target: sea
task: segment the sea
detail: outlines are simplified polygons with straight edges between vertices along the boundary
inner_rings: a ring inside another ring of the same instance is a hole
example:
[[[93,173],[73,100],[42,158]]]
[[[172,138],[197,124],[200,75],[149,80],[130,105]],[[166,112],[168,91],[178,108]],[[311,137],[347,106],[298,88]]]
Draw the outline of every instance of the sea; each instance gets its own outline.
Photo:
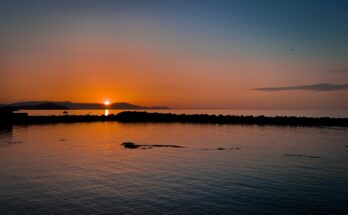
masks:
[[[175,123],[131,123],[109,122],[90,122],[82,123],[13,126],[0,130],[0,214],[242,214],[348,214],[348,128],[342,127],[261,126],[255,125],[230,125]],[[194,114],[254,115],[277,116],[275,115],[326,117],[348,117],[347,111],[277,110],[157,110],[153,112],[164,112]],[[160,147],[129,149],[123,148],[122,142],[131,142],[142,145],[176,145],[184,148]],[[106,110],[68,110],[68,114],[106,114]],[[62,115],[63,111],[25,111],[32,115]],[[108,110],[108,114],[117,114],[119,110]]]

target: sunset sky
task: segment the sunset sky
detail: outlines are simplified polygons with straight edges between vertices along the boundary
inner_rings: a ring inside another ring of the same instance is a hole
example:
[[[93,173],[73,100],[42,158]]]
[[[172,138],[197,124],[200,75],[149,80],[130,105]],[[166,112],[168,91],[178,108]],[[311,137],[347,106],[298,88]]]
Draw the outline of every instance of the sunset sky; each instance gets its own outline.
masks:
[[[0,0],[0,103],[34,100],[68,101],[79,102],[102,102],[106,100],[113,102],[126,102],[148,106],[163,105],[175,108],[317,108],[321,109],[348,108],[348,0],[217,0],[205,1],[177,0],[173,1],[159,0],[82,0],[56,1]]]

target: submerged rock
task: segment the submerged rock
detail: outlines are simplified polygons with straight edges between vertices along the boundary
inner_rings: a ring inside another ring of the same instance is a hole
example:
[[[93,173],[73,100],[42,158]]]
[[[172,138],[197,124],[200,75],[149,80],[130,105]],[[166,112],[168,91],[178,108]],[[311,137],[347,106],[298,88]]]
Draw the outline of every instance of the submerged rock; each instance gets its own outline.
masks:
[[[157,144],[153,145],[142,145],[142,146],[157,147],[165,147],[180,148],[185,148],[183,146],[173,145],[160,145]]]
[[[165,147],[180,148],[184,148],[183,146],[173,145],[162,145],[158,144],[148,145],[142,145],[136,144],[132,142],[125,142],[121,144],[124,148],[133,149],[141,148],[142,149],[152,149],[154,147]]]
[[[321,158],[318,156],[308,156],[311,158]]]
[[[305,155],[301,154],[284,154],[285,156],[294,157],[300,157],[315,158],[320,158],[320,156]]]
[[[23,143],[21,141],[9,141],[8,144],[16,144]]]
[[[296,157],[301,157],[304,155],[300,154],[284,154],[285,156]]]
[[[240,150],[240,148],[239,147],[231,148],[226,148],[228,149],[220,147],[219,148],[215,148],[211,149],[205,148],[202,150]]]
[[[125,142],[120,145],[124,146],[124,148],[135,149],[140,147],[141,146],[134,143],[130,142]]]

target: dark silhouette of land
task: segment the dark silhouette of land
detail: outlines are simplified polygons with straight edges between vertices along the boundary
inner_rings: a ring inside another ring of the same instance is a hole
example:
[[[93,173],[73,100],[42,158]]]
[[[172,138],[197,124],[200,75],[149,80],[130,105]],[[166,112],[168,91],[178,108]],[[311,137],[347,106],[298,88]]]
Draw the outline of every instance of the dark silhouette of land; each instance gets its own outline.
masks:
[[[30,105],[22,105],[18,107],[18,108],[26,110],[63,110],[68,109],[67,107],[53,103],[54,102],[47,102],[43,103]]]
[[[114,115],[112,114],[107,116],[103,115],[74,115],[52,116],[30,116],[23,114],[16,115],[16,113],[6,116],[6,114],[0,115],[8,120],[5,122],[15,125],[35,124],[58,123],[90,122],[103,121],[114,121],[126,123],[187,123],[210,124],[232,124],[255,125],[271,125],[294,126],[337,126],[348,127],[348,118],[336,118],[322,117],[318,118],[308,117],[298,117],[278,116],[274,117],[258,116],[244,116],[222,115],[192,114],[194,115],[163,113],[154,113],[131,111],[125,111]],[[0,123],[4,123],[2,119]]]
[[[12,107],[0,107],[0,130],[6,130],[6,129],[11,127],[11,125],[17,121],[23,120],[27,120],[28,114],[26,113],[13,113],[19,109]]]
[[[50,110],[71,109],[105,109],[106,107],[109,109],[124,109],[122,110],[131,109],[144,109],[142,110],[151,109],[169,109],[168,107],[162,106],[156,106],[152,107],[142,106],[121,102],[113,103],[107,106],[103,104],[99,103],[75,103],[67,101],[68,102],[64,102],[42,101],[27,101],[25,102],[19,102],[10,104],[2,105],[0,106],[5,107],[11,107],[26,110]]]

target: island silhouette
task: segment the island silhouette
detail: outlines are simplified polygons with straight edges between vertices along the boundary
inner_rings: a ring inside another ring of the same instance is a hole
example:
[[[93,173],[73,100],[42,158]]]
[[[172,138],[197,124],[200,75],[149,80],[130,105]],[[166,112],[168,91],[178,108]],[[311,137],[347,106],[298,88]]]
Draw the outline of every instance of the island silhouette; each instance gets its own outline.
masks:
[[[2,107],[11,107],[20,109],[25,110],[60,110],[69,109],[73,110],[94,109],[106,109],[129,109],[127,110],[134,109],[140,109],[144,110],[155,109],[161,110],[159,109],[169,109],[169,107],[163,106],[152,106],[154,107],[143,106],[132,104],[124,102],[120,102],[112,103],[106,106],[105,104],[99,103],[76,103],[68,101],[63,102],[59,101],[58,102],[54,101],[26,101],[24,102],[19,102],[8,104],[6,104],[0,105]]]

